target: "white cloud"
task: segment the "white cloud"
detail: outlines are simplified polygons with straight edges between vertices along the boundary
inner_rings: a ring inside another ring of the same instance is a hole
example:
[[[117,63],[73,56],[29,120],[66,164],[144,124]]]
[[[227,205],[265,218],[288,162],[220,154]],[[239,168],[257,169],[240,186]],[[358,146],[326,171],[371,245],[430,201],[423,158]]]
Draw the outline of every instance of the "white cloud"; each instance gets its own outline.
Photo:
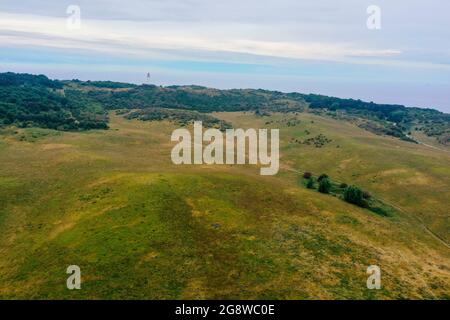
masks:
[[[345,60],[351,57],[388,57],[400,55],[400,50],[390,48],[382,49],[366,48],[347,43],[311,42],[292,40],[277,41],[269,37],[264,40],[259,38],[260,30],[255,30],[253,25],[238,23],[231,24],[217,23],[210,23],[207,28],[194,22],[137,22],[82,19],[82,30],[71,30],[66,27],[66,18],[46,17],[34,15],[0,13],[0,36],[2,40],[2,45],[19,45],[42,46],[99,51],[106,51],[110,53],[121,54],[126,53],[144,57],[153,51],[159,49],[180,51],[184,54],[194,51],[206,51],[214,55],[214,52],[221,52],[238,53],[282,58],[324,60]]]

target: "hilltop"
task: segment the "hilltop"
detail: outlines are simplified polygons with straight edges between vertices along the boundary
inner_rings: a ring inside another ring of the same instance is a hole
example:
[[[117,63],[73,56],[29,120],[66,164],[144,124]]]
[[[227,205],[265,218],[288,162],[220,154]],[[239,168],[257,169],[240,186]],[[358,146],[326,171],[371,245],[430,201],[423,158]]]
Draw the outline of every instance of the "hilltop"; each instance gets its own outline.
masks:
[[[287,93],[258,89],[240,89],[222,90],[197,86],[171,86],[139,85],[107,81],[85,81],[73,80],[69,81],[51,80],[43,75],[36,76],[28,74],[2,73],[0,77],[0,124],[15,124],[22,127],[33,126],[63,130],[82,130],[100,128],[107,128],[108,119],[106,114],[107,110],[161,108],[180,109],[205,113],[225,111],[253,111],[260,115],[269,112],[302,112],[306,111],[327,115],[339,119],[357,122],[360,127],[377,134],[394,136],[406,141],[417,142],[417,137],[422,135],[430,137],[440,144],[450,145],[450,114],[446,114],[433,109],[408,108],[402,105],[379,104],[350,99],[343,99],[313,94]]]

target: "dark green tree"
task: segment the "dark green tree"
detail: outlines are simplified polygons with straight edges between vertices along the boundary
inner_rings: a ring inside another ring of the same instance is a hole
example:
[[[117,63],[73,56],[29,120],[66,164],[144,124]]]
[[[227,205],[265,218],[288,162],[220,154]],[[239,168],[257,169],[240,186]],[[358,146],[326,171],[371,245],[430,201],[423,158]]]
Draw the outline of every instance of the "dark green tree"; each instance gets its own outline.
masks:
[[[367,205],[363,197],[363,191],[357,187],[355,186],[349,186],[344,192],[344,200],[350,203],[357,205],[361,207],[366,207]]]
[[[323,178],[319,181],[319,185],[318,190],[319,192],[327,194],[330,193],[331,187],[331,183],[329,179],[330,178]]]
[[[314,182],[313,178],[309,178],[307,182],[306,187],[309,189],[314,189]]]

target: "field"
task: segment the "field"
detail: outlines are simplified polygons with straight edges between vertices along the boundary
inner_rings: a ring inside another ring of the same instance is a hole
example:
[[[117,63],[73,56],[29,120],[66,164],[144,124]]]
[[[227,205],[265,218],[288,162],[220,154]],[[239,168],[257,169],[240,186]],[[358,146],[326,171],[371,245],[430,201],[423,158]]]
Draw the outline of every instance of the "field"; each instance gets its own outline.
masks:
[[[306,113],[262,116],[241,112],[214,113],[237,128],[280,128],[281,170],[277,176],[261,176],[255,166],[206,165],[174,166],[170,159],[170,134],[177,126],[167,121],[132,121],[110,112],[110,129],[75,133],[33,128],[19,129],[11,127],[1,130],[0,139],[0,298],[69,299],[89,298],[94,299],[228,299],[232,298],[291,299],[351,299],[450,298],[450,225],[449,216],[450,180],[450,155],[448,151],[374,135],[349,123]],[[335,197],[304,188],[299,179],[303,171],[326,173],[333,179],[360,186],[393,208],[393,215],[385,217],[347,203]],[[66,267],[73,264],[79,265],[82,273],[82,290],[66,289]],[[379,265],[382,271],[382,290],[368,290],[366,285],[368,265]],[[296,142],[321,135],[331,140],[320,147]],[[286,123],[293,117],[297,122],[292,127]]]

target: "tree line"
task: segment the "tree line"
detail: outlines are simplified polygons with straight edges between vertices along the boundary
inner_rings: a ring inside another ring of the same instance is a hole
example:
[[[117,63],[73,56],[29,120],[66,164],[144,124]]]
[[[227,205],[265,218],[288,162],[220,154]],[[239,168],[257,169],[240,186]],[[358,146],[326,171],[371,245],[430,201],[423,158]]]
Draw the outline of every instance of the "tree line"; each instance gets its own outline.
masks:
[[[164,108],[189,110],[204,113],[223,111],[251,111],[262,116],[275,112],[299,112],[307,110],[324,110],[328,113],[339,112],[366,120],[360,127],[378,134],[391,135],[411,142],[411,131],[420,131],[441,141],[449,141],[450,131],[450,115],[432,109],[410,108],[400,105],[379,104],[351,99],[345,99],[313,94],[289,93],[259,89],[239,89],[221,90],[198,86],[173,86],[139,85],[108,81],[52,80],[43,75],[19,74],[9,72],[0,74],[0,125],[37,126],[62,130],[81,130],[107,127],[108,120],[106,114],[108,110],[129,109]]]

